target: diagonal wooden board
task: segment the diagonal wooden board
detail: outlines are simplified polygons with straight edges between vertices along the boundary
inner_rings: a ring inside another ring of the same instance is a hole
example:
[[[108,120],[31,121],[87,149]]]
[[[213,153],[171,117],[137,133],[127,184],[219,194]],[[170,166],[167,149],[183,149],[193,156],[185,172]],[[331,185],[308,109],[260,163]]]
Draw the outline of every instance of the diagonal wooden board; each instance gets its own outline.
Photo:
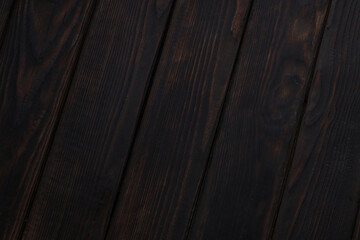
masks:
[[[150,93],[142,120],[123,182],[120,188],[120,193],[109,229],[108,239],[184,239],[187,226],[192,213],[192,208],[201,177],[205,167],[236,57],[250,7],[250,1],[244,0],[237,1],[233,0],[224,1],[212,0],[183,0],[177,2],[164,47],[154,79],[154,83]]]
[[[339,0],[334,0],[322,44],[304,119],[300,132],[293,162],[282,203],[274,235],[275,239],[359,239],[359,226],[360,186],[360,33],[360,2],[356,0],[343,1]]]
[[[92,1],[50,1],[23,0],[17,1],[7,27],[0,53],[0,205],[0,239],[17,239],[22,230],[24,220],[39,178],[57,120],[63,104],[77,59],[82,40],[92,9]],[[11,9],[7,1],[1,1],[1,20],[5,17],[4,8]]]
[[[329,1],[325,0],[269,0],[265,1],[255,0],[253,8],[245,35],[233,80],[210,159],[209,168],[204,181],[204,189],[200,193],[197,210],[190,232],[190,239],[268,239],[276,212],[287,163],[289,159],[304,98],[307,85],[310,79],[320,41],[322,31]]]
[[[101,0],[98,4],[84,45],[54,141],[24,233],[24,239],[103,239],[117,192],[120,179],[137,123],[145,93],[160,49],[169,14],[173,6],[171,0]]]

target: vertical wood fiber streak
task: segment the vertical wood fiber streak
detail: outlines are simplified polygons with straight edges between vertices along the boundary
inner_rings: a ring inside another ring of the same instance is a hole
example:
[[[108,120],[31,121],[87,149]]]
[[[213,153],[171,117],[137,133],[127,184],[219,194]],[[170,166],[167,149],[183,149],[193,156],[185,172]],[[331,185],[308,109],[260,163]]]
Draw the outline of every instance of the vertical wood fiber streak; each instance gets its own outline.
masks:
[[[113,218],[110,225],[108,239],[184,239],[187,225],[192,211],[192,206],[208,156],[224,98],[238,50],[249,6],[249,0],[231,0],[227,1],[209,0],[180,0],[176,6],[162,54],[155,76],[140,128],[132,152]]]
[[[54,1],[21,0],[15,6],[0,53],[0,177],[0,239],[17,239],[23,225],[23,221],[35,190],[52,135],[55,126],[64,101],[76,62],[84,29],[87,24],[92,7],[92,1],[74,1],[70,0]],[[9,5],[6,1],[1,3],[2,11]]]
[[[171,0],[101,0],[98,5],[88,33],[74,78],[47,163],[24,234],[24,239],[101,239],[105,233],[117,191],[123,168],[134,132],[138,116],[149,80],[172,4]]]
[[[359,231],[355,222],[358,211],[360,196],[360,93],[360,6],[360,2],[356,0],[343,1],[335,0],[329,18],[321,49],[309,98],[308,105],[301,128],[294,159],[274,235],[276,239],[292,238],[297,239],[350,239]]]
[[[295,0],[291,1],[283,0],[255,1],[234,75],[233,85],[229,93],[221,123],[210,159],[211,163],[207,172],[205,184],[189,236],[190,239],[266,239],[271,231],[272,221],[277,209],[276,205],[278,200],[285,172],[285,168],[290,155],[296,127],[304,99],[306,86],[310,78],[316,54],[320,41],[320,34],[327,10],[328,0]]]

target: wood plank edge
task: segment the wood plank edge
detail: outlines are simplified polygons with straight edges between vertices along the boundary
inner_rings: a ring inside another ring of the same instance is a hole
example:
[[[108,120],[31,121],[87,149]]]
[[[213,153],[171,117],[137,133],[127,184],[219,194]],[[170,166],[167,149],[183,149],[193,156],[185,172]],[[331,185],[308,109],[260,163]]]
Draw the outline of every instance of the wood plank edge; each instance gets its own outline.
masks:
[[[154,77],[159,64],[160,59],[164,46],[171,21],[174,11],[177,0],[173,0],[171,3],[169,12],[166,21],[164,29],[162,34],[160,40],[151,68],[149,76],[147,80],[146,86],[142,95],[143,96],[141,102],[140,109],[136,118],[137,120],[135,126],[135,128],[126,157],[123,170],[121,174],[112,208],[109,217],[105,226],[106,230],[105,229],[104,239],[107,239],[112,220],[113,220],[116,207],[120,194],[123,182],[126,175],[130,159],[131,159],[136,138],[138,134],[141,124],[146,107],[153,83]]]
[[[247,10],[241,37],[236,53],[234,62],[231,71],[227,87],[226,87],[224,99],[220,108],[217,118],[212,141],[210,145],[210,149],[208,157],[203,171],[201,175],[200,181],[191,211],[190,219],[189,219],[185,233],[185,239],[189,239],[191,230],[194,220],[196,216],[197,209],[199,205],[200,199],[204,191],[204,187],[206,183],[207,176],[209,171],[213,154],[213,150],[219,135],[220,129],[221,124],[223,120],[224,111],[226,107],[228,100],[229,93],[232,86],[235,70],[238,62],[241,49],[248,24],[252,11],[253,4],[255,0],[250,0],[249,5]]]
[[[35,198],[37,194],[41,179],[43,175],[46,164],[49,157],[50,152],[53,145],[56,134],[60,121],[63,112],[68,96],[76,71],[84,44],[90,28],[91,22],[98,5],[99,0],[94,0],[89,10],[88,15],[86,22],[83,27],[83,33],[80,39],[74,58],[72,66],[69,70],[70,72],[69,76],[69,80],[66,85],[64,92],[61,97],[60,102],[54,121],[53,129],[51,130],[49,139],[45,147],[45,152],[43,157],[40,161],[41,166],[36,177],[34,187],[31,194],[27,204],[26,211],[22,224],[19,231],[15,236],[20,240],[23,236],[24,232],[26,228],[27,220],[29,217]]]
[[[278,200],[276,204],[275,211],[269,234],[268,239],[273,239],[274,234],[278,217],[283,199],[286,186],[288,182],[289,175],[295,155],[297,143],[307,107],[308,103],[309,95],[312,85],[316,68],[321,47],[328,20],[329,15],[332,7],[332,0],[329,0],[326,12],[320,32],[320,34],[316,49],[316,52],[313,61],[310,73],[305,89],[305,93],[303,103],[301,107],[300,117],[295,125],[295,133],[289,159],[286,165],[284,177],[282,182]]]

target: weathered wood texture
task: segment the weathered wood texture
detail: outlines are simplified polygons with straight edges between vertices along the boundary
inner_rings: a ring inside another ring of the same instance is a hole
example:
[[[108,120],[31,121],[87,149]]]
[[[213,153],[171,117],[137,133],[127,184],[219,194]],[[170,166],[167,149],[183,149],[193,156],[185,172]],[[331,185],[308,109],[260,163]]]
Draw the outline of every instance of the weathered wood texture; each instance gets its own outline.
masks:
[[[210,148],[239,45],[249,7],[249,0],[234,1],[200,0],[180,0],[176,6],[154,81],[128,165],[125,177],[120,189],[120,194],[110,226],[108,239],[181,239],[185,236],[187,224],[192,213],[192,207],[204,168],[209,154]]]
[[[97,7],[80,57],[79,62],[52,148],[44,172],[25,231],[24,239],[100,239],[104,236],[119,184],[123,168],[127,155],[150,76],[152,72],[152,66],[155,62],[172,4],[171,0],[101,0]]]
[[[42,167],[43,161],[47,151],[54,127],[71,79],[71,74],[77,58],[82,35],[92,8],[92,1],[49,1],[21,0],[15,6],[0,53],[0,176],[0,239],[16,239],[22,227],[24,218]]]
[[[323,41],[309,98],[307,109],[301,129],[294,159],[279,215],[274,236],[278,239],[351,239],[352,234],[356,234],[356,216],[360,202],[360,80],[360,1],[354,0],[345,1],[335,0],[333,4]]]
[[[56,0],[0,0],[0,239],[216,239],[360,239],[360,0]]]
[[[310,78],[321,36],[321,32],[328,7],[328,0],[280,0],[255,1],[244,39],[234,77],[210,160],[209,169],[206,176],[204,189],[200,196],[197,211],[190,232],[190,239],[267,239],[271,231],[272,222],[275,214],[287,163],[291,153],[291,148],[304,99],[306,86]]]

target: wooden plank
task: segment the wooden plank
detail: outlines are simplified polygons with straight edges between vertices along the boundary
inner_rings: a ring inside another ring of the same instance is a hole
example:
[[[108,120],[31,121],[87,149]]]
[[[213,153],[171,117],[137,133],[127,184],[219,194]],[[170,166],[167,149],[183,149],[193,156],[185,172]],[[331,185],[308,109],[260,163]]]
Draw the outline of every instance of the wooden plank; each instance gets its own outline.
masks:
[[[204,181],[205,185],[200,197],[196,214],[190,232],[190,239],[268,239],[271,229],[272,221],[277,209],[276,205],[278,201],[288,159],[290,155],[296,127],[299,118],[307,84],[310,78],[320,40],[321,32],[328,5],[328,0],[273,0],[259,1],[255,0],[234,76],[233,85],[230,90],[210,159],[209,168]]]
[[[235,1],[201,0],[181,0],[177,4],[153,84],[133,149],[115,211],[109,228],[108,239],[183,239],[186,233],[186,228],[192,212],[192,206],[208,156],[228,84],[242,36],[250,1],[246,0]]]
[[[42,168],[54,127],[57,121],[58,114],[61,110],[72,75],[72,70],[76,62],[83,33],[92,10],[92,1],[49,1],[21,0],[15,7],[0,54],[0,177],[0,239],[16,239],[21,231],[24,219]]]
[[[352,234],[356,235],[356,216],[359,210],[360,190],[360,91],[360,43],[360,2],[356,0],[343,1],[335,0],[332,7],[317,65],[311,91],[309,96],[308,105],[301,128],[294,158],[274,235],[276,239],[351,239]]]
[[[123,168],[134,133],[146,90],[162,44],[165,28],[173,5],[171,0],[101,0],[98,5],[89,30],[70,91],[64,109],[38,192],[33,205],[24,234],[24,239],[103,239],[114,203]]]

